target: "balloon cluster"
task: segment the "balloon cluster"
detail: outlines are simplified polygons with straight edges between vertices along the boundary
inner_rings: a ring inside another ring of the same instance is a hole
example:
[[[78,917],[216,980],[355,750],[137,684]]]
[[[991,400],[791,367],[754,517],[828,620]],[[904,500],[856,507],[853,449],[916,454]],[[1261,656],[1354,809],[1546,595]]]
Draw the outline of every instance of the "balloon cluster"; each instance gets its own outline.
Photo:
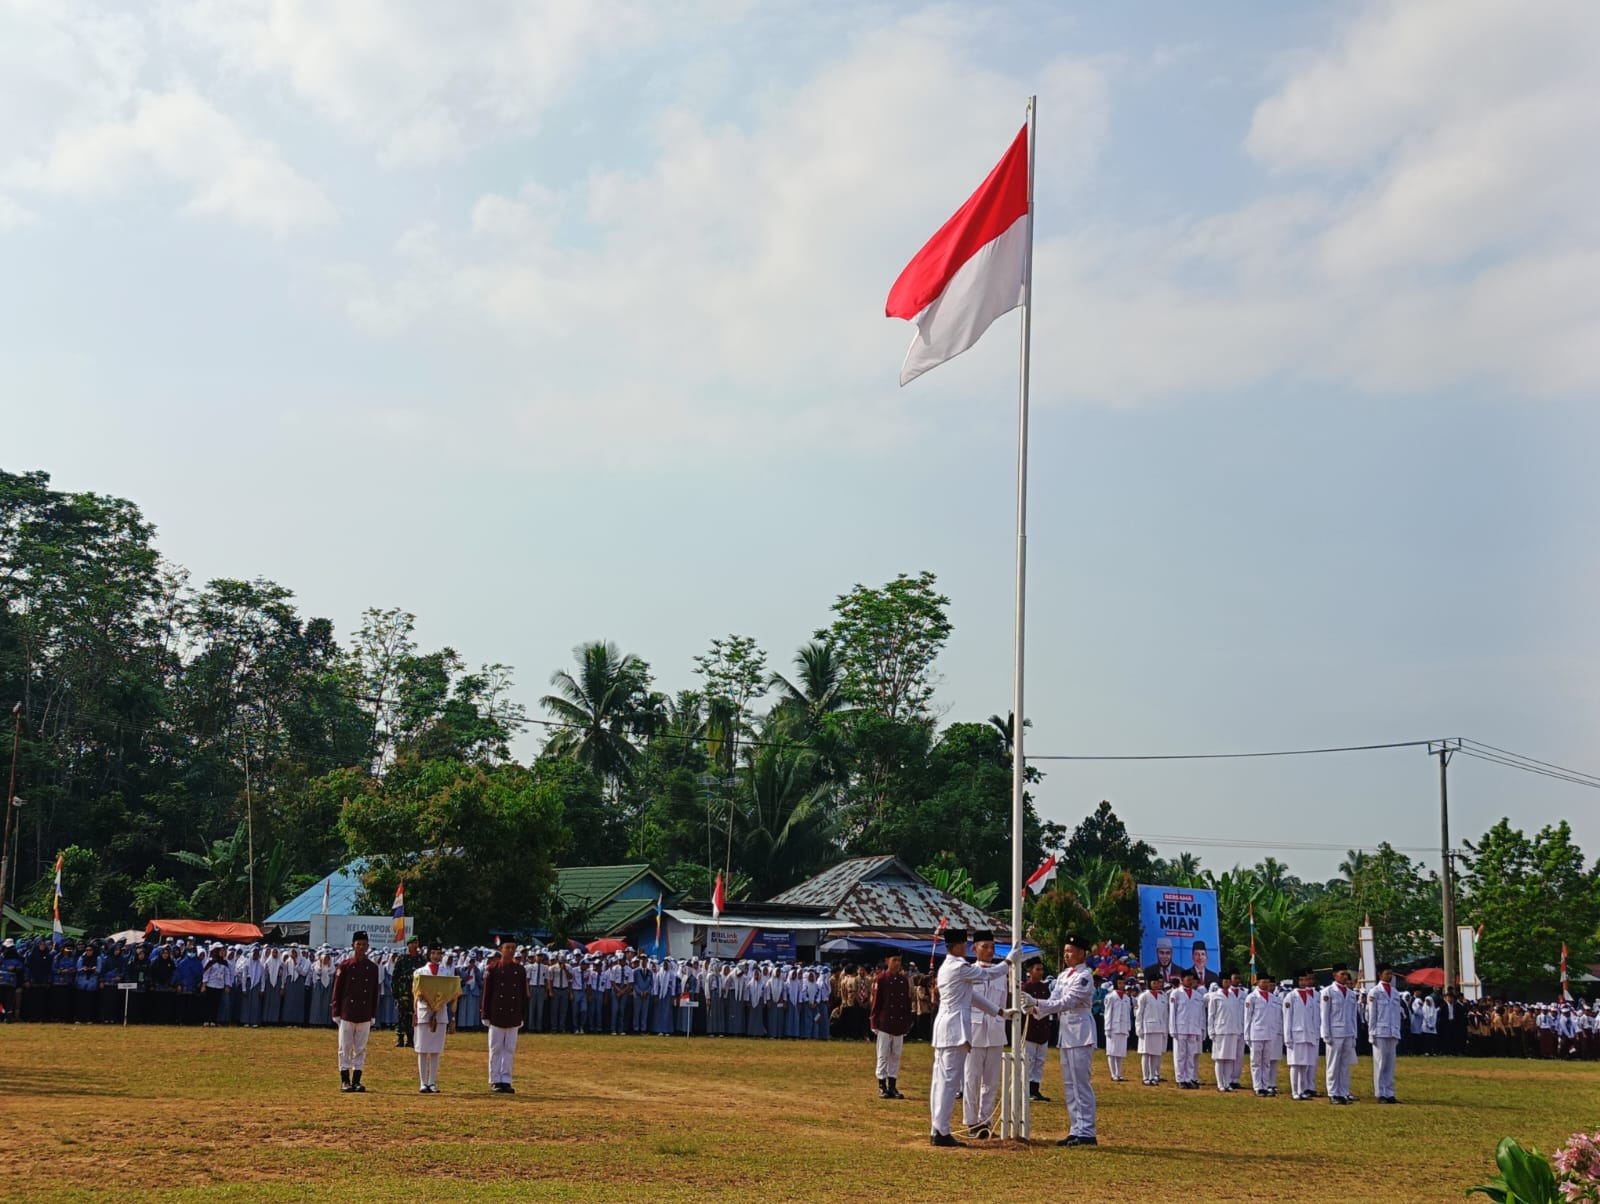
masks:
[[[1103,941],[1088,952],[1087,963],[1096,977],[1106,979],[1119,975],[1137,977],[1140,972],[1140,965],[1137,959],[1125,946]]]

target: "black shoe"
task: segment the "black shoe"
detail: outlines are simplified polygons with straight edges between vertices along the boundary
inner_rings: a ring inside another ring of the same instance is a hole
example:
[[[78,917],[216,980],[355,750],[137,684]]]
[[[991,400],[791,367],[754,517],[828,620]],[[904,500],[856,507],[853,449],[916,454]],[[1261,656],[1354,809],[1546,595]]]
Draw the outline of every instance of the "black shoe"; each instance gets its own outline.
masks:
[[[1097,1145],[1097,1139],[1092,1136],[1087,1137],[1072,1135],[1055,1142],[1057,1146],[1065,1147],[1092,1146]]]
[[[341,1093],[349,1093],[355,1090],[354,1086],[350,1082],[346,1081],[341,1083]]]
[[[949,1134],[936,1134],[930,1134],[930,1144],[937,1147],[951,1148],[956,1147],[964,1147],[966,1143],[959,1141]]]
[[[883,1079],[878,1079],[879,1099],[892,1099],[887,1085],[887,1081]]]
[[[1335,1105],[1348,1105],[1351,1101],[1344,1097],[1330,1097],[1330,1104]]]
[[[904,1100],[906,1097],[898,1091],[897,1079],[891,1077],[888,1081],[889,1093],[891,1098],[897,1100]]]
[[[987,1140],[993,1137],[992,1130],[986,1126],[981,1126],[969,1135],[980,1140]]]

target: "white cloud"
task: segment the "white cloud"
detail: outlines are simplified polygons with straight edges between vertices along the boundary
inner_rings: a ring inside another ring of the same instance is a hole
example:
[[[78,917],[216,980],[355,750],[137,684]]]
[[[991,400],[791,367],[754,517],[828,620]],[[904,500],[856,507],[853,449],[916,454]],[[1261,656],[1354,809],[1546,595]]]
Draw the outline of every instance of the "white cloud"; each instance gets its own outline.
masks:
[[[284,78],[296,94],[339,125],[374,144],[385,165],[415,167],[447,162],[487,137],[534,129],[550,106],[577,87],[594,59],[650,38],[685,11],[629,0],[490,0],[462,5],[416,0],[232,0],[228,3],[174,9],[173,24],[206,50],[221,53],[231,70]]]
[[[293,170],[267,141],[251,138],[201,96],[189,90],[138,94],[129,116],[65,131],[58,136],[45,157],[16,168],[16,177],[37,191],[86,198],[118,192],[142,174],[152,173],[184,185],[189,195],[182,208],[185,212],[218,216],[280,236],[331,220],[335,210],[319,188]]]
[[[3,194],[0,194],[0,232],[17,228],[35,221],[35,214]]]

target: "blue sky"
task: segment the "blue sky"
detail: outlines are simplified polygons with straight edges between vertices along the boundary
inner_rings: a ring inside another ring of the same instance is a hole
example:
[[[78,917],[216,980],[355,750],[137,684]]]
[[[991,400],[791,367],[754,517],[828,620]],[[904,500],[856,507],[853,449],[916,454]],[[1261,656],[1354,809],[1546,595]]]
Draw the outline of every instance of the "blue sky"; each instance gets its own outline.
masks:
[[[1034,753],[1234,751],[1464,735],[1580,768],[1599,769],[1593,449],[1600,441],[1600,159],[1600,13],[1584,2],[1341,5],[903,5],[315,3],[281,0],[127,6],[0,0],[0,377],[8,466],[136,499],[159,526],[162,550],[197,577],[267,575],[348,632],[368,604],[414,610],[423,641],[514,665],[529,709],[576,642],[604,636],[651,660],[664,688],[692,685],[691,657],[730,630],[756,636],[781,666],[850,585],[932,568],[954,604],[939,701],[951,721],[1004,712],[1009,702],[1016,319],[1004,317],[974,351],[900,391],[895,380],[910,328],[880,316],[894,275],[1004,151],[1031,91],[1040,94],[1029,664]],[[1437,844],[1436,766],[1420,750],[1280,762],[1050,765],[1039,809],[1069,825],[1106,796],[1136,832],[1218,840],[1425,847]],[[1567,816],[1592,854],[1600,851],[1592,791],[1462,759],[1451,776],[1455,831],[1476,836],[1504,813],[1530,829]],[[1306,877],[1331,874],[1339,853],[1288,848],[1283,858]],[[1263,850],[1196,846],[1219,869]]]

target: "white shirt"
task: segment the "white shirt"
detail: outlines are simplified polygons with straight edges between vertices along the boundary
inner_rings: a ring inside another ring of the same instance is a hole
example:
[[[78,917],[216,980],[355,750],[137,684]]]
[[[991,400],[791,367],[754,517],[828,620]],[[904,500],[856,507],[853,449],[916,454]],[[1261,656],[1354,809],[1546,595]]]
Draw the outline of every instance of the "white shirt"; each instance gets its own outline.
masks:
[[[1096,1038],[1092,1007],[1095,991],[1092,971],[1085,962],[1067,969],[1054,980],[1050,997],[1040,1002],[1034,1009],[1034,1014],[1040,1016],[1055,1014],[1060,1016],[1058,1027],[1058,1046],[1063,1049],[1095,1045]]]
[[[954,956],[947,956],[941,966],[937,976],[940,1004],[933,1026],[932,1043],[935,1048],[967,1046],[972,1042],[972,1010],[975,1006],[981,1011],[989,1011],[993,1007],[986,999],[976,997],[972,988],[980,983],[993,978],[1004,978],[1010,967],[1003,961],[987,967],[981,967]]]

